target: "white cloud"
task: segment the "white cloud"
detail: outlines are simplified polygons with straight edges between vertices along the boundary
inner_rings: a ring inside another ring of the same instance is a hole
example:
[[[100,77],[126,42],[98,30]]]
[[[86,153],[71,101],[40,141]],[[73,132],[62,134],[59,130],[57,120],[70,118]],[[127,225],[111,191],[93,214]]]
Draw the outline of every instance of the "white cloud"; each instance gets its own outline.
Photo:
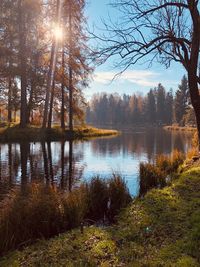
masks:
[[[102,84],[107,85],[113,81],[113,80],[118,83],[128,82],[142,86],[146,87],[150,87],[155,86],[158,84],[158,76],[161,74],[152,71],[146,70],[134,70],[130,71],[127,71],[123,73],[120,75],[116,75],[116,73],[112,72],[104,72],[106,71],[100,72],[96,72],[93,80],[94,82]]]

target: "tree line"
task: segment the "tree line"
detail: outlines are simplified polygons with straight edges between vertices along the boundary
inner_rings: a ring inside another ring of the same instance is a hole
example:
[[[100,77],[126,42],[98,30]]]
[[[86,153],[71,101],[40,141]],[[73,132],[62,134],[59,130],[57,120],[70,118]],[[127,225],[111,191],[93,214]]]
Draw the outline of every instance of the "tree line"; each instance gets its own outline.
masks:
[[[117,93],[111,94],[102,93],[93,95],[86,112],[86,122],[96,124],[121,125],[132,125],[130,124],[142,125],[146,124],[153,125],[169,125],[176,123],[182,126],[187,125],[195,125],[195,118],[193,109],[191,106],[188,88],[188,82],[186,76],[183,76],[180,84],[175,94],[173,94],[172,89],[167,91],[161,83],[156,88],[152,89],[144,96],[140,94],[126,95],[121,96]]]
[[[74,119],[83,120],[83,113],[82,109],[85,104],[85,100],[82,93],[82,88],[86,86],[88,82],[88,77],[92,70],[89,65],[88,60],[89,49],[87,45],[87,39],[85,27],[86,20],[84,14],[85,0],[1,0],[0,5],[0,107],[1,111],[6,111],[7,120],[9,123],[16,120],[17,111],[20,110],[20,126],[25,128],[28,123],[34,123],[42,124],[43,127],[51,127],[52,119],[53,114],[57,114],[62,128],[65,128],[67,120],[71,130],[73,129],[73,123]]]

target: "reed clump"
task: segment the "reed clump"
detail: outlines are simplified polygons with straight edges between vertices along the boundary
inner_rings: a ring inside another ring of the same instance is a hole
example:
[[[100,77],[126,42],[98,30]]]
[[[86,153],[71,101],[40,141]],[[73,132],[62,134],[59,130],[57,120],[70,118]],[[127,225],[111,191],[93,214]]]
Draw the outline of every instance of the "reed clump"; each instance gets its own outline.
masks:
[[[170,156],[164,155],[162,154],[157,156],[155,160],[155,163],[151,164],[152,163],[143,163],[145,162],[140,163],[140,193],[141,195],[145,194],[148,190],[149,189],[155,187],[164,187],[171,178],[174,173],[178,170],[179,166],[183,163],[185,159],[185,155],[177,150],[174,150],[171,154]]]
[[[31,184],[24,187],[13,190],[0,204],[0,255],[8,251],[31,243],[40,238],[49,238],[70,229],[81,226],[86,221],[97,223],[98,221],[107,217],[107,220],[113,221],[114,216],[118,213],[120,209],[126,206],[130,202],[131,198],[125,183],[121,177],[113,177],[106,180],[99,177],[95,177],[90,182],[84,183],[70,192],[62,193],[54,187],[40,184]],[[111,205],[108,205],[110,199]]]

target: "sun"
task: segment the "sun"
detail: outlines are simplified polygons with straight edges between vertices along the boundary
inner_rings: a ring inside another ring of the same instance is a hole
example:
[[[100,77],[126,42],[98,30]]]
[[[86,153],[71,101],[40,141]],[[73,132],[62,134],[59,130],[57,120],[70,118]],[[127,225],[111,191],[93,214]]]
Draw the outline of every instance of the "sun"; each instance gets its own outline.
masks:
[[[56,25],[57,26],[54,26],[52,31],[54,36],[57,40],[62,40],[63,36],[63,31],[61,27]]]

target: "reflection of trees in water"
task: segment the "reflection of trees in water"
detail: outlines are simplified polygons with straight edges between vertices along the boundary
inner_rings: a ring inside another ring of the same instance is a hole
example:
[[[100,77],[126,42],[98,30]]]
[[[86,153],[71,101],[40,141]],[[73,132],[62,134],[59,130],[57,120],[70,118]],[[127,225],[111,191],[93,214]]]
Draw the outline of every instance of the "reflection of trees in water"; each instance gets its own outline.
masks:
[[[137,157],[141,157],[145,153],[149,162],[154,159],[155,155],[164,153],[169,155],[173,149],[177,149],[184,152],[189,141],[189,136],[179,132],[173,133],[169,131],[165,131],[159,128],[151,128],[143,130],[135,131],[127,133],[123,133],[122,135],[115,138],[103,139],[97,139],[92,141],[92,147],[93,153],[98,154],[105,156],[109,155],[114,156],[120,153],[124,155],[130,153]]]
[[[0,144],[0,200],[1,198],[1,194],[7,193],[9,189],[11,189],[14,185],[15,187],[17,176],[18,178],[18,174],[20,163],[20,159],[19,146],[16,144]]]
[[[81,161],[83,157],[83,153],[81,154],[79,150],[74,156],[73,146],[73,142],[66,142],[31,143],[10,144],[0,145],[0,194],[2,195],[4,191],[11,189],[11,187],[19,183],[21,184],[22,189],[30,182],[42,182],[48,185],[50,184],[59,186],[64,189],[70,190],[82,175],[83,171],[83,166],[78,167],[75,161]]]
[[[92,149],[95,154],[101,154],[105,156],[106,155],[113,155],[118,154],[122,147],[121,141],[121,137],[119,135],[118,137],[110,138],[103,138],[95,139],[91,141]]]

